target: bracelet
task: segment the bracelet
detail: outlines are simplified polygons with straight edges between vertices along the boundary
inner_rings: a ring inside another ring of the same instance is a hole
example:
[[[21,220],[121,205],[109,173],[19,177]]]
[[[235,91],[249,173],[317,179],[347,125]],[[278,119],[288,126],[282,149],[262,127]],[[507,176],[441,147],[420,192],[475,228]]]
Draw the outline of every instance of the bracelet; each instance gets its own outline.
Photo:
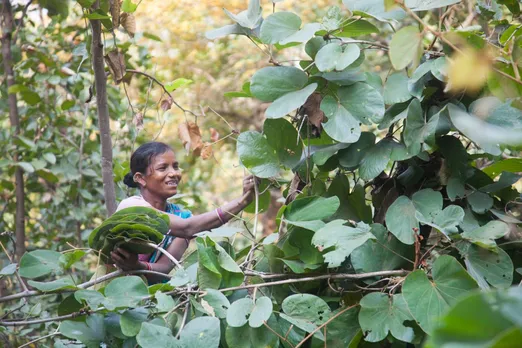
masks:
[[[218,218],[221,223],[222,224],[224,225],[226,223],[224,218],[223,213],[220,207],[219,206],[216,210],[215,208],[215,212]]]
[[[148,271],[152,271],[152,267],[150,263],[148,262],[144,262],[144,263],[146,266]]]

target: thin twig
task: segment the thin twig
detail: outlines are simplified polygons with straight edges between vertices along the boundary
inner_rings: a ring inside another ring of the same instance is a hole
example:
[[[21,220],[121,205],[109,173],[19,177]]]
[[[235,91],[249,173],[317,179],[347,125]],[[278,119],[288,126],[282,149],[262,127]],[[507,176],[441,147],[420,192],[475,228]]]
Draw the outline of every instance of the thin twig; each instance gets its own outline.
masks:
[[[266,328],[268,328],[268,329],[282,340],[288,343],[288,345],[292,348],[294,348],[294,346],[284,337],[279,334],[274,330],[264,321],[263,323]]]
[[[178,332],[176,336],[178,339],[186,323],[188,315],[188,313],[190,309],[190,300],[189,300],[186,305],[184,313],[180,327]],[[191,287],[190,284],[187,288],[187,291],[189,292],[191,291]]]
[[[300,342],[295,348],[299,348],[300,347],[311,337],[318,331],[322,328],[324,327],[338,317],[347,311],[353,308],[359,304],[357,304],[346,308],[336,314],[329,319],[324,323],[319,326],[315,329]]]
[[[32,344],[40,341],[57,335],[61,335],[61,333],[56,331],[50,334],[40,337],[37,338],[18,347],[19,348],[21,348],[29,346]]]
[[[192,115],[197,117],[198,115],[191,111],[184,108],[179,104],[175,101],[170,92],[166,89],[165,85],[158,80],[154,77],[144,72],[132,69],[128,69],[125,71],[131,73],[135,74],[139,74],[145,76],[153,81],[160,86],[161,86],[164,91],[171,99],[174,104],[181,110],[185,113],[187,113],[192,114]]]
[[[183,268],[182,266],[177,259],[173,257],[170,253],[161,247],[152,243],[147,243],[145,244],[155,249],[166,256],[169,260],[179,268],[181,269]]]

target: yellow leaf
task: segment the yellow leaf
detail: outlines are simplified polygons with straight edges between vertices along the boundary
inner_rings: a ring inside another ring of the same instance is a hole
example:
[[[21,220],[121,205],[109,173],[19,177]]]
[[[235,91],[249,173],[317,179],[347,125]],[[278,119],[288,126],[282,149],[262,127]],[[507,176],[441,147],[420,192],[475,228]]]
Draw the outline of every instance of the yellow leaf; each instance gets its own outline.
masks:
[[[448,84],[446,89],[452,91],[460,91],[465,90],[471,93],[479,91],[486,83],[492,67],[492,60],[487,50],[478,50],[471,48],[466,48],[463,50],[455,54],[450,61],[448,75]]]

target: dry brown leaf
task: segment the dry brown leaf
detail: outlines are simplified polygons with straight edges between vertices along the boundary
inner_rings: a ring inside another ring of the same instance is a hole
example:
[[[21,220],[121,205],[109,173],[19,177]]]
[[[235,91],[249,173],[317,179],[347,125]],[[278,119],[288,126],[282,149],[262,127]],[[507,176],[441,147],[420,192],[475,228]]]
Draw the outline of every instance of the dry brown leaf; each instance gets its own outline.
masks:
[[[212,157],[213,153],[213,151],[212,144],[208,142],[205,142],[203,147],[201,151],[201,158],[204,160],[206,160]]]
[[[114,29],[118,28],[120,24],[120,12],[121,4],[120,0],[110,0],[110,10],[112,18],[113,28]]]
[[[200,130],[196,123],[192,122],[184,123],[179,125],[178,129],[180,140],[181,140],[186,151],[189,152],[191,149],[194,155],[195,156],[200,156],[203,147],[203,143],[201,139],[201,135]]]
[[[142,113],[141,112],[137,112],[139,113],[134,114],[133,120],[133,124],[134,124],[136,128],[141,129],[143,128],[143,123],[144,117]]]
[[[119,84],[123,79],[126,73],[126,67],[124,57],[122,53],[118,51],[114,50],[109,52],[104,56],[107,65],[112,76],[116,84]]]
[[[210,128],[210,134],[211,132],[210,140],[213,142],[217,142],[219,139],[219,134],[216,129],[212,128]]]
[[[324,119],[324,112],[320,109],[320,105],[322,100],[322,97],[320,93],[313,93],[307,100],[303,106],[304,110],[304,114],[308,116],[309,123],[320,129],[321,128],[321,124]]]
[[[122,26],[129,35],[129,36],[134,37],[134,36],[136,32],[136,23],[135,18],[133,14],[126,13],[122,13],[120,16],[120,22]]]
[[[160,104],[161,109],[164,111],[170,110],[172,106],[172,100],[169,96],[169,98],[165,99],[162,100]]]

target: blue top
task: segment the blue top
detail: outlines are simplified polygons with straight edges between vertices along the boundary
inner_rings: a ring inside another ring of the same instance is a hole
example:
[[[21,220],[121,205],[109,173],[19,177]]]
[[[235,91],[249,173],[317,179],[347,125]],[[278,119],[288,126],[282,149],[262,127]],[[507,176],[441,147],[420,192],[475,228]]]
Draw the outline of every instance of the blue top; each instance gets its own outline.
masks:
[[[175,204],[167,202],[167,204],[165,212],[178,216],[184,219],[191,218],[192,214],[189,210],[181,210],[181,207]],[[176,237],[168,235],[163,238],[163,239],[159,246],[166,250],[168,247]],[[155,250],[149,259],[148,263],[154,263],[158,261],[160,255],[159,251]]]

